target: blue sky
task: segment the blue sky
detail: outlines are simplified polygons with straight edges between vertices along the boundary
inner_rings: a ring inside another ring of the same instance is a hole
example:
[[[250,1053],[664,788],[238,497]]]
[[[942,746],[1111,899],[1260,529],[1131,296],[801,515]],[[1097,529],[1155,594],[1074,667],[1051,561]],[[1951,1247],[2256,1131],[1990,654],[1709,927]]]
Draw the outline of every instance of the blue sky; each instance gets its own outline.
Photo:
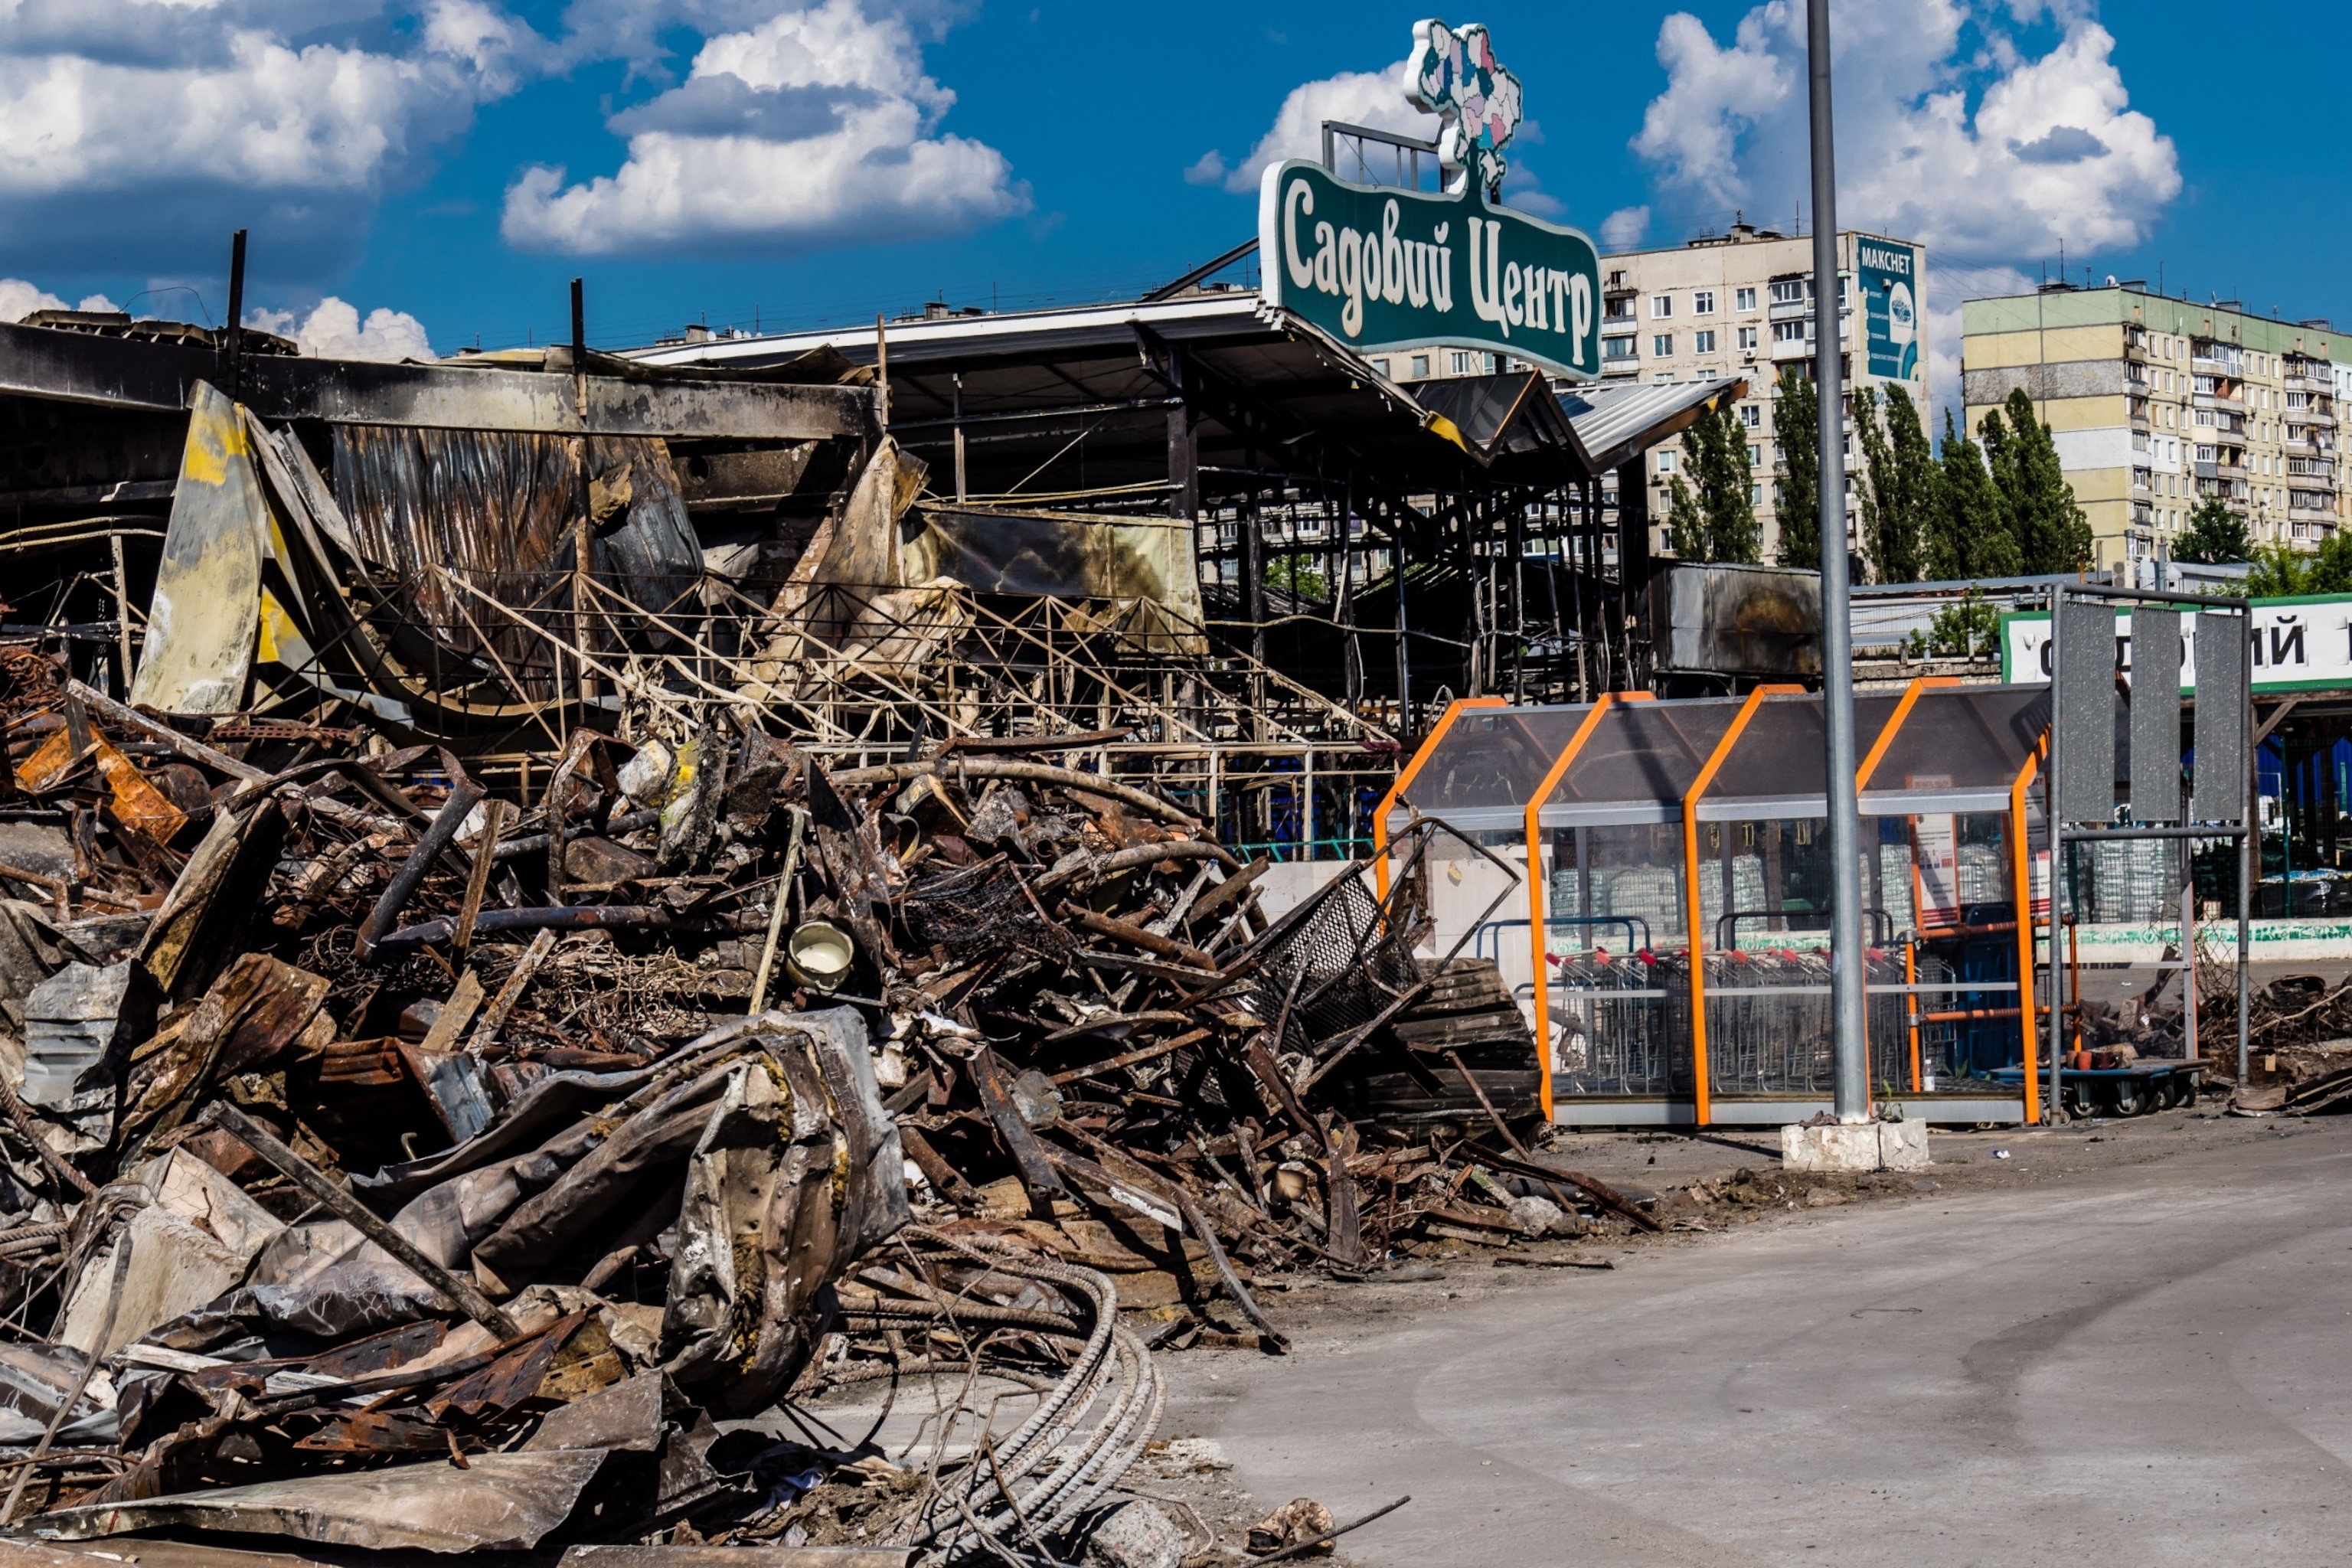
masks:
[[[746,0],[20,0],[0,21],[0,309],[96,295],[160,314],[219,315],[229,230],[254,230],[252,307],[316,347],[443,352],[564,331],[568,279],[585,276],[594,342],[646,342],[685,322],[810,326],[913,309],[927,300],[1003,306],[1129,296],[1247,237],[1252,155],[1304,151],[1274,133],[1331,115],[1414,122],[1388,80],[1420,10],[1368,5],[1186,5]],[[2063,243],[2073,275],[2139,277],[2298,315],[2352,315],[2337,258],[2351,209],[2320,71],[2298,87],[2285,58],[2339,59],[2352,42],[2352,7],[2281,3],[2247,28],[2210,26],[2210,9],[2160,0],[2100,6],[2084,0],[1839,0],[1842,218],[1927,239],[1936,308],[2037,278]],[[1515,152],[1514,199],[1613,239],[1670,244],[1732,215],[1785,221],[1803,188],[1801,41],[1787,2],[1656,6],[1553,3],[1476,9],[1524,84],[1531,128]]]

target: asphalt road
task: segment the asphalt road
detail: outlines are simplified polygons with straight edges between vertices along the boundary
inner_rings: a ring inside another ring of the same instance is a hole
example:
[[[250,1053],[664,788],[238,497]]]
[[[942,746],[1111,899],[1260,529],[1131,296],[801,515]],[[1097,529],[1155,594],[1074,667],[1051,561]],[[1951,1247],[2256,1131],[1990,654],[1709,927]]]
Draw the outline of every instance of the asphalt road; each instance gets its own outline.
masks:
[[[1215,1437],[1262,1505],[1314,1495],[1347,1520],[1405,1492],[1415,1501],[1346,1542],[1355,1563],[1417,1568],[1645,1564],[2101,1565],[2336,1563],[2352,1553],[2352,1119],[2307,1123],[2053,1184],[1832,1209],[1623,1260],[1617,1272],[1555,1274],[1496,1295],[1305,1331],[1294,1357],[1177,1357],[1169,1428]]]

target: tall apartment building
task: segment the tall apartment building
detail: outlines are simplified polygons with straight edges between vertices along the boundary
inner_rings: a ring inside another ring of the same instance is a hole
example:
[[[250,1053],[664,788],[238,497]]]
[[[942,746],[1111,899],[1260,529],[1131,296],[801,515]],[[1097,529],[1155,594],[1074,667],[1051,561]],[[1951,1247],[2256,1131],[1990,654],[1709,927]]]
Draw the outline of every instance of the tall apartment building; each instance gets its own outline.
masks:
[[[1613,254],[1601,258],[1603,382],[1746,380],[1738,416],[1747,428],[1764,560],[1774,560],[1780,535],[1774,472],[1780,463],[1781,437],[1774,414],[1780,367],[1795,363],[1810,375],[1816,343],[1811,280],[1812,240],[1739,223],[1724,235],[1704,237],[1675,247]],[[1927,417],[1924,247],[1847,230],[1837,237],[1842,284],[1840,326],[1846,385],[1848,465],[1858,460],[1850,399],[1856,385],[1900,382]],[[1492,372],[1492,355],[1442,350],[1388,358],[1388,373],[1400,382]],[[1650,454],[1648,512],[1663,542],[1670,482],[1681,461],[1680,447],[1669,444]],[[1853,316],[1857,277],[1871,289],[1867,335]],[[1858,540],[1860,508],[1849,485],[1849,539]],[[1811,443],[1816,437],[1810,427],[1788,437]]]
[[[2352,384],[2352,338],[2322,321],[2290,321],[2246,311],[2236,302],[2200,304],[2150,292],[2144,281],[2083,289],[2054,283],[2031,294],[1969,300],[1963,311],[1963,395],[1971,428],[2021,385],[2051,427],[2063,466],[2093,529],[2098,566],[2148,574],[2203,496],[2217,496],[2246,520],[2254,540],[2314,549],[2352,516],[2352,495],[2336,459],[2336,407]]]

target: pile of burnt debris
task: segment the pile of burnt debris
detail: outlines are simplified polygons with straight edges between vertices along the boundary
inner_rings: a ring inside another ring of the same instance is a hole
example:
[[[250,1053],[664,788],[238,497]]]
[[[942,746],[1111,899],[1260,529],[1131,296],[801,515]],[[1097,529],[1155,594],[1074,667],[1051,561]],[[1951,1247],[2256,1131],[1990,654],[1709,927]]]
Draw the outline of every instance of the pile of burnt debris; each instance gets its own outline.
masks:
[[[0,824],[0,1487],[9,1536],[41,1555],[124,1534],[457,1552],[754,1545],[857,1563],[1264,1558],[1265,1551],[1204,1542],[1118,1489],[1162,1406],[1152,1352],[1201,1342],[1283,1348],[1251,1285],[1306,1267],[1361,1277],[1414,1251],[1656,1223],[1601,1185],[1538,1164],[1519,1140],[1534,1111],[1533,1039],[1491,963],[1424,955],[1417,887],[1433,827],[1405,837],[1392,889],[1362,865],[1270,920],[1265,863],[1243,865],[1165,798],[1002,742],[840,772],[718,710],[699,729],[634,745],[581,729],[520,801],[492,792],[453,754],[352,731],[241,719],[166,719],[119,703],[26,649],[0,653],[7,769]],[[860,1384],[890,1391],[868,1431],[835,1431],[817,1402]]]

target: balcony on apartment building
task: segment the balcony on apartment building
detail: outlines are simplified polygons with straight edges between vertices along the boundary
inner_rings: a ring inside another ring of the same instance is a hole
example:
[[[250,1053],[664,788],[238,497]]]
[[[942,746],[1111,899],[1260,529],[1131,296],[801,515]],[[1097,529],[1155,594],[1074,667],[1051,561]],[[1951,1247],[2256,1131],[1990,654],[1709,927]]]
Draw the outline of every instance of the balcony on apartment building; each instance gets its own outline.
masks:
[[[2332,395],[2334,390],[2333,370],[2330,362],[2295,359],[2290,356],[2284,363],[2285,390]]]

